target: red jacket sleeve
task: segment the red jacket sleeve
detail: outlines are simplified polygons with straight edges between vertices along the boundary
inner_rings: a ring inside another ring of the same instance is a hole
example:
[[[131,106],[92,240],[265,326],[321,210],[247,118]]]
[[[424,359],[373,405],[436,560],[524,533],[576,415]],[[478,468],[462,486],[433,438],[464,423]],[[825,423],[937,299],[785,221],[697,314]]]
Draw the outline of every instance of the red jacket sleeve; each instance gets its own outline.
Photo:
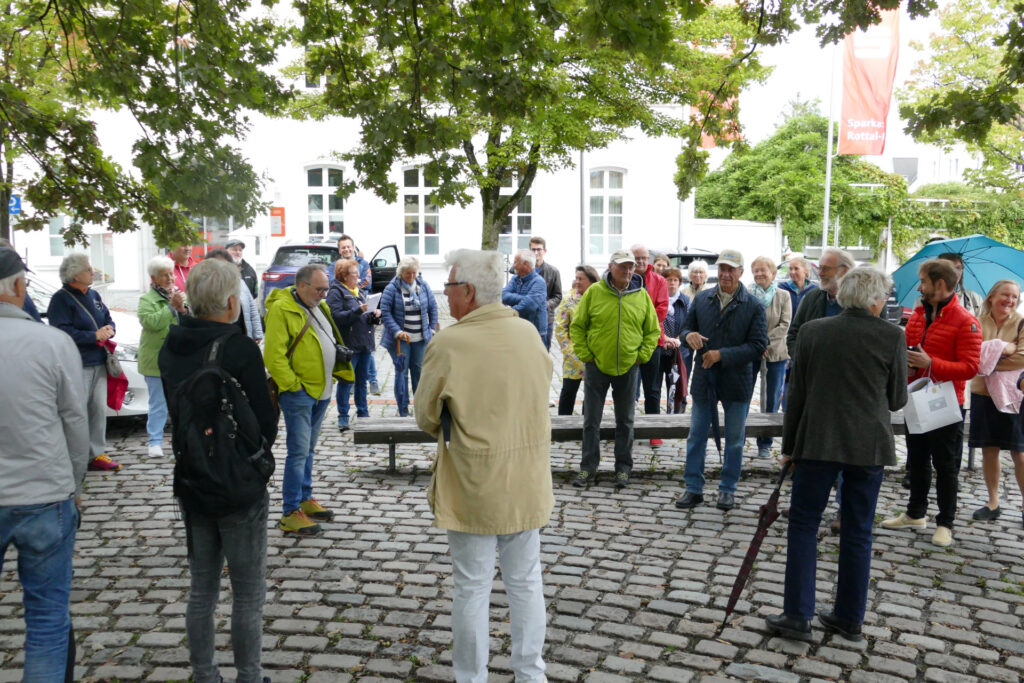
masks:
[[[933,357],[930,370],[933,378],[939,381],[969,380],[976,376],[979,368],[982,336],[978,322],[972,315],[966,314],[960,322],[955,337],[951,340],[954,352],[952,360],[937,358]]]
[[[665,341],[664,324],[668,314],[669,306],[667,283],[663,277],[654,272],[652,267],[649,265],[647,273],[644,274],[645,286],[655,308],[660,330],[660,334],[658,342],[658,346],[663,346]]]

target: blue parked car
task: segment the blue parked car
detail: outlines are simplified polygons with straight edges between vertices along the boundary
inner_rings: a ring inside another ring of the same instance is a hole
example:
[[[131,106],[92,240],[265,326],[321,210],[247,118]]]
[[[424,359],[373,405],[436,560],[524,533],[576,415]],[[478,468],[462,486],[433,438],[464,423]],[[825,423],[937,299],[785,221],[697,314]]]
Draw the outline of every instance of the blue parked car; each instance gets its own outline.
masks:
[[[308,241],[283,245],[278,248],[271,263],[262,275],[259,292],[259,303],[261,315],[266,315],[264,301],[272,289],[291,287],[294,283],[295,274],[300,267],[312,263],[321,263],[327,267],[329,279],[334,280],[333,265],[339,256],[336,246],[336,237],[329,236],[323,241]],[[399,257],[399,253],[396,245],[389,245],[379,249],[371,261],[371,293],[381,292],[395,276]]]

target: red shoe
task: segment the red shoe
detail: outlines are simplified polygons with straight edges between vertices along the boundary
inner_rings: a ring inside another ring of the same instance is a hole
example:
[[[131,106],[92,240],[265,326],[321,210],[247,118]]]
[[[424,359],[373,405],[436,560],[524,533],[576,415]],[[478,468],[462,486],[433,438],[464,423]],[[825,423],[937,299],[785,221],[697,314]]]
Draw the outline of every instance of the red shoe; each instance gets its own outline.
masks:
[[[88,471],[117,471],[121,469],[121,465],[111,459],[105,454],[101,454],[88,463]]]
[[[659,438],[654,438],[650,439],[650,446],[655,448],[659,447],[663,444],[663,440]]]

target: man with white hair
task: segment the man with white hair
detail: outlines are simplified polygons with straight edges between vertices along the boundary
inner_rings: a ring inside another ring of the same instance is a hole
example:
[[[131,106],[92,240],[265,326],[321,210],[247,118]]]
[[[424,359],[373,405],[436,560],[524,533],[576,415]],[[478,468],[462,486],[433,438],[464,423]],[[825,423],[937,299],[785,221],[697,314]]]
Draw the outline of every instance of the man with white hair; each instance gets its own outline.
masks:
[[[501,301],[518,312],[519,316],[534,325],[547,348],[548,342],[547,336],[548,332],[547,290],[545,280],[536,270],[536,256],[530,249],[524,249],[516,252],[513,263],[513,269],[516,274],[507,284],[502,292]]]
[[[512,646],[510,665],[517,682],[545,682],[542,654],[546,629],[539,532],[548,521],[554,503],[549,459],[550,423],[547,403],[553,362],[531,325],[500,303],[503,263],[499,253],[459,249],[445,256],[450,271],[444,287],[455,324],[437,333],[426,350],[421,379],[415,395],[417,425],[438,439],[437,455],[428,494],[435,526],[447,530],[454,581],[452,616],[454,675],[458,683],[486,681],[489,656],[489,608],[496,549],[510,609]]]
[[[74,651],[69,608],[73,553],[78,519],[77,500],[88,463],[90,446],[84,395],[82,362],[76,346],[68,335],[53,327],[38,324],[22,310],[27,288],[26,268],[14,249],[0,247],[0,388],[0,518],[0,571],[8,544],[13,544],[18,552],[18,575],[21,582],[26,625],[23,681],[61,681],[74,668]]]
[[[839,315],[808,322],[801,331],[791,378],[789,409],[785,413],[782,453],[794,459],[793,485],[789,521],[783,614],[766,617],[771,631],[796,639],[809,639],[814,614],[818,529],[833,481],[843,472],[837,587],[834,606],[818,613],[823,626],[851,640],[861,640],[871,561],[872,528],[884,467],[896,463],[890,412],[901,409],[907,400],[907,352],[901,329],[880,318],[892,281],[877,269],[862,267],[851,270],[840,282],[836,296],[843,310]]]
[[[787,349],[791,358],[795,358],[795,344],[800,327],[808,321],[837,315],[843,310],[837,299],[839,280],[850,270],[857,265],[848,251],[826,246],[819,261],[820,287],[806,292],[798,308],[794,310],[793,318],[787,334]]]

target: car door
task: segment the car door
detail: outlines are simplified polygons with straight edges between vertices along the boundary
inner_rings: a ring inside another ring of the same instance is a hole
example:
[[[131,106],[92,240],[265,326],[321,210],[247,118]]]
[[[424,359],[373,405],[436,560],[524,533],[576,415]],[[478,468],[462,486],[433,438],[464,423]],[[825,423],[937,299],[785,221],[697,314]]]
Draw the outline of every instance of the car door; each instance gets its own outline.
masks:
[[[382,292],[395,276],[400,256],[396,245],[388,245],[379,249],[370,262],[371,274],[371,293]]]

